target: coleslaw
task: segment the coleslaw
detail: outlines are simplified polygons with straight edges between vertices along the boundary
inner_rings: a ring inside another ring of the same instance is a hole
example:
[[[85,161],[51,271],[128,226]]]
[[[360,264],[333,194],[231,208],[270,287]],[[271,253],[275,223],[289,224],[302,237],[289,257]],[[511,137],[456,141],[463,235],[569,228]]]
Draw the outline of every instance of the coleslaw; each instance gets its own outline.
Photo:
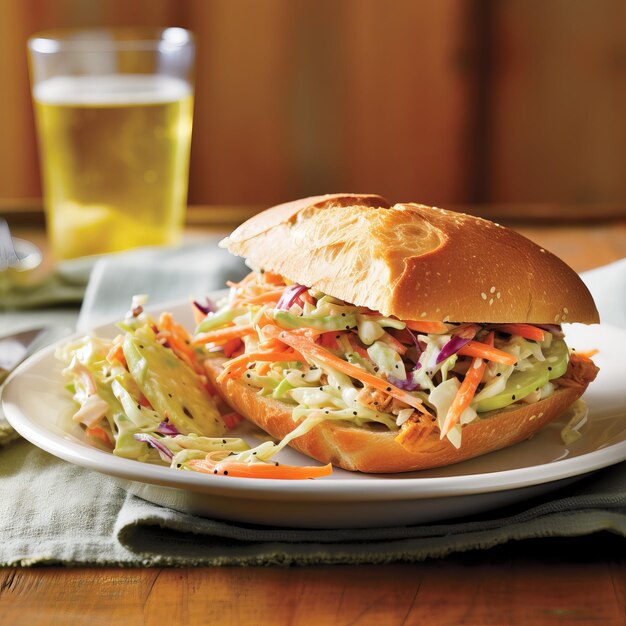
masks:
[[[230,294],[210,310],[196,309],[198,324],[192,344],[206,348],[210,355],[228,357],[219,380],[232,377],[256,389],[260,393],[291,405],[295,430],[288,437],[289,441],[328,419],[392,430],[398,442],[409,449],[417,447],[422,439],[435,432],[458,448],[462,443],[462,426],[518,403],[536,402],[552,395],[556,382],[567,371],[569,352],[559,325],[455,323],[399,319],[348,303],[306,286],[294,284],[268,271],[254,270],[238,284],[229,283]]]
[[[124,320],[118,324],[121,334],[111,340],[89,335],[64,344],[57,349],[56,356],[67,365],[62,373],[70,380],[66,387],[79,408],[72,414],[72,420],[83,428],[86,441],[117,456],[144,462],[166,465],[174,469],[189,470],[221,475],[294,479],[313,478],[330,474],[331,466],[291,467],[271,460],[279,448],[270,440],[252,448],[241,438],[228,436],[228,431],[235,427],[243,418],[218,405],[218,401],[204,374],[203,363],[206,353],[204,348],[192,345],[190,334],[166,312],[157,321],[144,311],[145,296],[133,298],[131,309]]]

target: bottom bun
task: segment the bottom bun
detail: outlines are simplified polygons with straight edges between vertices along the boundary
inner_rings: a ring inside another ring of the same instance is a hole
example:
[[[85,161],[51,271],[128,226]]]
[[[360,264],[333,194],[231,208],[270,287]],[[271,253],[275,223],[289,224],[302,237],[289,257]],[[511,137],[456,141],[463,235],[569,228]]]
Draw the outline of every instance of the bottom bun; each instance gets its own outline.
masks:
[[[329,463],[347,470],[369,473],[395,473],[432,468],[452,464],[512,445],[529,438],[561,414],[582,395],[589,383],[595,379],[598,369],[591,360],[573,354],[567,371],[562,378],[552,381],[558,388],[546,399],[530,404],[516,404],[503,410],[482,414],[478,419],[462,427],[462,445],[458,450],[446,439],[440,441],[438,431],[421,440],[420,445],[409,450],[395,440],[398,433],[379,428],[361,427],[345,422],[323,422],[288,444],[299,451],[323,463]],[[259,394],[258,390],[238,380],[228,379],[218,384],[216,380],[226,359],[211,359],[206,362],[207,375],[221,396],[231,407],[275,438],[281,439],[296,427],[291,416],[293,406]]]

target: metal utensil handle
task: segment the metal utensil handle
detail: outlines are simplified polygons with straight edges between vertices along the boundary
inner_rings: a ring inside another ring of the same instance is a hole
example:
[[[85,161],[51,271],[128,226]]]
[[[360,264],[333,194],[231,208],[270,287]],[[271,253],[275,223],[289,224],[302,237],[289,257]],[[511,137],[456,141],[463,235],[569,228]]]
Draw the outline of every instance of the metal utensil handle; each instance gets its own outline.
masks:
[[[3,218],[0,218],[0,272],[15,266],[19,263],[20,259],[16,253],[13,241],[7,221]]]

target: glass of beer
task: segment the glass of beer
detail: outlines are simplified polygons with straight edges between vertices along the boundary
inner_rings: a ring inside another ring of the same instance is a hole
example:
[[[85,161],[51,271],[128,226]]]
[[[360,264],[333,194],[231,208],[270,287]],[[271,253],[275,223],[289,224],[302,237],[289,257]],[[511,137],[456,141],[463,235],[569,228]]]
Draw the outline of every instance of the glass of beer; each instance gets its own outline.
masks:
[[[81,31],[61,30],[37,34],[28,40],[32,90],[35,108],[47,225],[52,252],[58,260],[112,252],[145,245],[167,245],[177,243],[181,235],[186,207],[193,106],[193,71],[195,46],[192,34],[181,28],[158,29],[114,29]]]

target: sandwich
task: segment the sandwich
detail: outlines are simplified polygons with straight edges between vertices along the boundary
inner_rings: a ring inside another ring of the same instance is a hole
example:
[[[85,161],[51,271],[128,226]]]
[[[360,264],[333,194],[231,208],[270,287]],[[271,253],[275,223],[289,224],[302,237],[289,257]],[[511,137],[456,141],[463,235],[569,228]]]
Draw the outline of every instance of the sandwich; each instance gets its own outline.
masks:
[[[512,445],[529,438],[560,415],[580,397],[599,371],[589,356],[568,349],[561,324],[600,322],[592,297],[578,275],[561,260],[514,231],[478,217],[412,203],[392,205],[378,195],[337,194],[303,199],[273,207],[247,220],[219,245],[244,258],[252,271],[240,283],[229,283],[229,294],[209,312],[202,312],[193,342],[210,350],[204,368],[215,390],[232,409],[280,441],[321,462],[354,471],[378,473],[406,472],[448,465]]]

